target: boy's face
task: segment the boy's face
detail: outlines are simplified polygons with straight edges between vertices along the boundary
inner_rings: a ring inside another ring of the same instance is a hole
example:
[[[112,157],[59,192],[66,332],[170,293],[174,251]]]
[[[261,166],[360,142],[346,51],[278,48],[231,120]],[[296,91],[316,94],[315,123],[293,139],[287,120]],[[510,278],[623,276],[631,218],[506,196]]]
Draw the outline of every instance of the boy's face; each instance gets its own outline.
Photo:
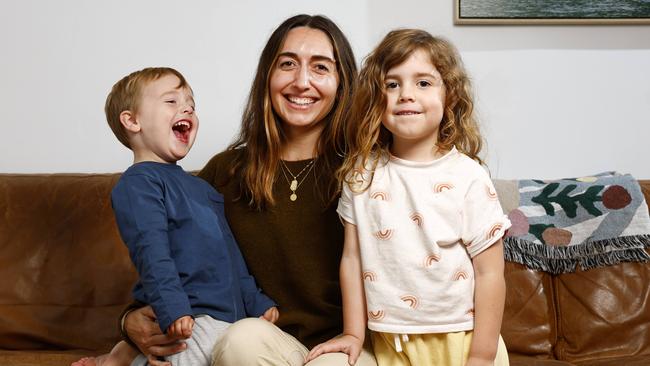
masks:
[[[186,156],[193,144],[198,130],[199,120],[195,113],[195,105],[192,93],[189,88],[178,88],[180,81],[175,75],[168,74],[148,83],[144,86],[135,119],[140,129],[133,137],[131,142],[135,157],[135,162],[146,161],[152,161],[164,163],[174,163]]]

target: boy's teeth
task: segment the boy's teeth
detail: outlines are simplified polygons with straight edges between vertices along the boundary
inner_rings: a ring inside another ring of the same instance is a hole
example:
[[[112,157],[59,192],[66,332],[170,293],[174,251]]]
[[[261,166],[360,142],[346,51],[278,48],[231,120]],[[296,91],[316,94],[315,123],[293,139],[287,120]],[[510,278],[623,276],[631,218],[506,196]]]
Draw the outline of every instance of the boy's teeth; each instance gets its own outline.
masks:
[[[172,128],[175,129],[177,129],[183,131],[187,131],[191,128],[191,124],[189,122],[185,121],[179,121],[174,124]]]

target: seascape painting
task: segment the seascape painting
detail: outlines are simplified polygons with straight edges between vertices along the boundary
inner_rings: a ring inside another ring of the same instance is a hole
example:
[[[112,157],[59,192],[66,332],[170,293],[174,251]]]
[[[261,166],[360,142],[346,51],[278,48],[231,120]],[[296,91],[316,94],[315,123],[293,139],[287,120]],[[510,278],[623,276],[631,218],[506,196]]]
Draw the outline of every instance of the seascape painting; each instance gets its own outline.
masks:
[[[461,24],[650,24],[650,0],[455,0],[455,24]]]

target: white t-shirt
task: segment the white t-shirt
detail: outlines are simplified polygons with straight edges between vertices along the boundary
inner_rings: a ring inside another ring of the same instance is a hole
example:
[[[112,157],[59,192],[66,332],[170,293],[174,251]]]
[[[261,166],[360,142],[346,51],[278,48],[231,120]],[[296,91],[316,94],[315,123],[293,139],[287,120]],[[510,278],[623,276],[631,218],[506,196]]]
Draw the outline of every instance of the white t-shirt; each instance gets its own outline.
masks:
[[[430,162],[411,162],[391,156],[379,162],[369,188],[361,193],[355,193],[362,186],[360,170],[356,170],[355,192],[345,183],[337,211],[344,221],[357,225],[368,314],[368,327],[375,331],[405,334],[440,333],[471,330],[474,323],[474,273],[471,259],[500,239],[510,224],[500,205],[493,185],[486,171],[477,163],[454,148],[442,157]],[[362,176],[367,184],[368,172]]]

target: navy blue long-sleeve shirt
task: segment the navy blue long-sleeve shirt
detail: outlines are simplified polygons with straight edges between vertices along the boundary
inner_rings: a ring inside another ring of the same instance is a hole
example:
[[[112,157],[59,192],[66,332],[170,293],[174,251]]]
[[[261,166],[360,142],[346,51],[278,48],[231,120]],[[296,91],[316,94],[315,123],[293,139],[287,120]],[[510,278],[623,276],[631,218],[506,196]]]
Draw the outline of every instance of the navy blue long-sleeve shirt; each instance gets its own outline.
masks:
[[[233,322],[248,316],[260,316],[269,308],[276,305],[270,298],[263,294],[248,271],[240,251],[225,220],[223,197],[206,182],[185,172],[178,165],[152,162],[141,162],[133,165],[126,170],[112,190],[112,204],[121,236],[138,271],[140,277],[133,290],[134,299],[152,305],[162,331],[166,331],[171,323],[182,316],[205,314],[222,321]]]

